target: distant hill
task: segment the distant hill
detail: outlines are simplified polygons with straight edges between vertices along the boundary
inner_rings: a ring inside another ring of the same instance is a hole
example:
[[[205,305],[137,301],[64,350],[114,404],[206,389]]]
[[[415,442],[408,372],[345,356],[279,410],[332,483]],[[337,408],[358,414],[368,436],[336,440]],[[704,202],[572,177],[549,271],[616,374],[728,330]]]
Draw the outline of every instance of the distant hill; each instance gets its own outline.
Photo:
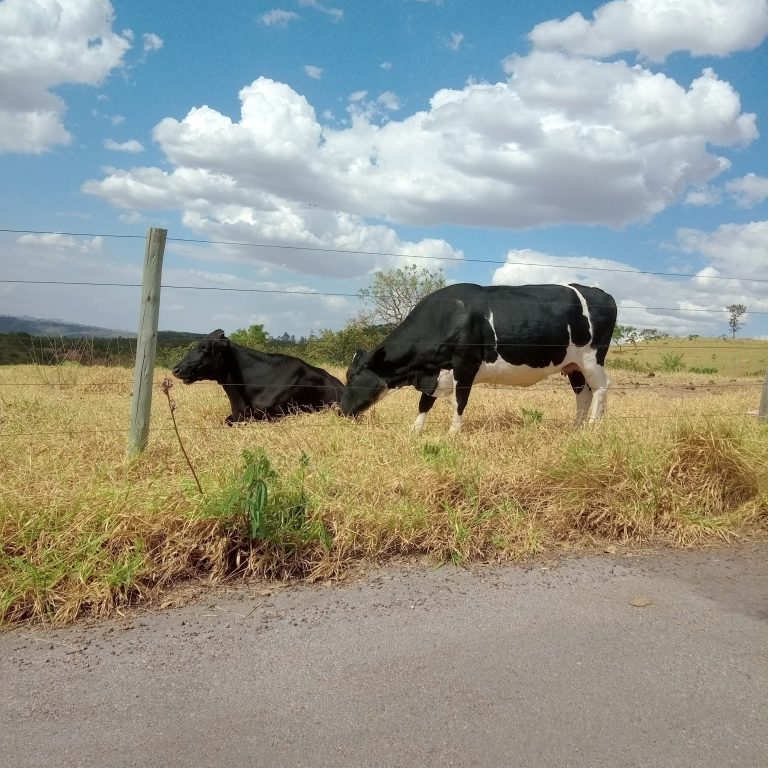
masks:
[[[179,346],[186,346],[195,341],[204,338],[207,334],[176,331],[158,331],[158,346],[174,347]]]
[[[0,315],[0,365],[33,363],[49,365],[66,361],[76,361],[85,364],[133,365],[137,333],[56,320],[22,316]],[[156,359],[159,365],[169,366],[180,358],[191,344],[206,335],[179,331],[160,331],[158,335]]]
[[[63,338],[135,338],[137,333],[103,328],[57,320],[23,316],[0,315],[0,333],[21,333],[36,336]]]
[[[61,339],[135,339],[137,335],[135,332],[104,328],[52,319],[48,319],[25,316],[0,315],[0,334],[27,334],[31,336]],[[183,346],[202,338],[205,334],[194,333],[179,331],[158,331],[158,344],[165,346]]]

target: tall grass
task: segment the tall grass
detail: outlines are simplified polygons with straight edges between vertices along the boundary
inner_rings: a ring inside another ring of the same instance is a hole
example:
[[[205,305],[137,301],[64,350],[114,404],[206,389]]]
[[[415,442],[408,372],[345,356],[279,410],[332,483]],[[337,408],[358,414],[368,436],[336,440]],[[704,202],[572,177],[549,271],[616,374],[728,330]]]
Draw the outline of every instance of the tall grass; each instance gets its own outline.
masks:
[[[629,373],[616,372],[608,415],[601,426],[573,431],[574,401],[567,384],[551,379],[528,390],[478,387],[473,390],[461,435],[448,439],[449,404],[438,402],[421,438],[408,432],[419,399],[412,389],[393,394],[356,423],[330,412],[292,417],[278,423],[224,427],[228,405],[221,388],[209,383],[174,389],[178,426],[205,493],[201,496],[176,439],[167,405],[159,392],[154,399],[150,448],[132,463],[125,458],[131,372],[121,369],[81,368],[66,387],[42,385],[31,367],[0,368],[0,620],[6,623],[42,618],[61,625],[85,613],[105,616],[132,602],[149,599],[189,577],[213,580],[243,576],[322,578],[336,576],[355,564],[413,555],[460,563],[525,559],[535,554],[614,543],[682,546],[768,532],[768,427],[744,415],[756,405],[760,390],[754,381],[717,379],[728,386],[682,388],[679,373],[638,384]],[[15,380],[29,386],[3,386]]]

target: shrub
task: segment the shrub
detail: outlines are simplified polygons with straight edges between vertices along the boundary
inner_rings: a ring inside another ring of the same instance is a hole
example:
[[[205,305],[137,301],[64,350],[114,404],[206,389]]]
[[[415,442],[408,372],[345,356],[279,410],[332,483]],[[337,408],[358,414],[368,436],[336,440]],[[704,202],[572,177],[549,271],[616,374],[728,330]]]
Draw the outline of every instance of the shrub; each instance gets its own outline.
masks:
[[[619,357],[609,357],[607,361],[607,366],[609,369],[620,370],[625,370],[630,372],[646,374],[652,372],[653,368],[648,363],[642,362],[636,359]]]
[[[319,546],[326,550],[332,547],[332,538],[322,522],[310,513],[310,505],[304,482],[309,458],[304,452],[300,456],[298,470],[284,477],[277,472],[263,449],[253,450],[246,449],[242,451],[243,466],[228,478],[220,494],[206,504],[205,515],[221,518],[227,536],[232,543],[233,571],[247,562],[250,569],[272,575],[294,574],[303,571],[301,561]]]
[[[344,368],[348,367],[356,351],[361,348],[369,351],[384,339],[391,328],[387,326],[371,326],[359,323],[352,323],[340,331],[324,330],[317,336],[312,336],[307,343],[306,352],[307,359],[316,364],[329,364]]]
[[[675,353],[663,353],[661,360],[661,370],[666,373],[673,373],[682,371],[685,367],[683,361],[683,355]]]

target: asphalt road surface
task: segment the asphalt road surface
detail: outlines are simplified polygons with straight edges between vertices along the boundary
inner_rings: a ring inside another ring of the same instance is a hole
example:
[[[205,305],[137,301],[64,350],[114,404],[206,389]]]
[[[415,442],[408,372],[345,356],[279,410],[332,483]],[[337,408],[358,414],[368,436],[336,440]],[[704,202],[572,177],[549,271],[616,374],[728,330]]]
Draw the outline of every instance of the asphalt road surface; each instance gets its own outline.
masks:
[[[753,544],[722,550],[591,557],[546,564],[472,569],[386,567],[344,585],[291,587],[270,593],[260,584],[206,594],[181,607],[61,630],[25,629],[0,633],[0,764],[1,768],[93,766],[116,768],[255,766],[454,766],[720,768],[768,767],[768,544]]]

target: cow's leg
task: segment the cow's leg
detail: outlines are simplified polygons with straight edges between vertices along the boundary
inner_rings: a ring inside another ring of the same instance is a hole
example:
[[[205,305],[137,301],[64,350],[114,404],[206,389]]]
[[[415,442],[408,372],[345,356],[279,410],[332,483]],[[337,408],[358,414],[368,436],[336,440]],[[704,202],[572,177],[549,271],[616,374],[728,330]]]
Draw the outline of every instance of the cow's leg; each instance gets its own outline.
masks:
[[[467,404],[472,385],[470,380],[469,384],[456,383],[454,389],[454,402],[455,410],[449,431],[449,435],[456,435],[460,430],[462,425],[463,413]]]
[[[593,399],[592,389],[587,384],[584,376],[579,370],[567,373],[570,384],[576,396],[576,416],[575,425],[580,426],[585,420]]]
[[[594,360],[584,364],[582,369],[587,383],[591,389],[593,394],[589,422],[594,423],[600,420],[603,416],[606,404],[608,387],[610,382],[606,370]]]
[[[437,398],[426,393],[422,393],[419,403],[419,412],[411,430],[415,434],[419,434],[422,430],[428,413],[435,403]]]
[[[448,435],[455,435],[461,430],[463,414],[467,404],[472,386],[482,362],[482,358],[465,357],[454,361],[453,372],[454,385],[453,390],[453,397],[455,409]],[[473,352],[477,353],[481,351],[478,346],[471,348]]]

